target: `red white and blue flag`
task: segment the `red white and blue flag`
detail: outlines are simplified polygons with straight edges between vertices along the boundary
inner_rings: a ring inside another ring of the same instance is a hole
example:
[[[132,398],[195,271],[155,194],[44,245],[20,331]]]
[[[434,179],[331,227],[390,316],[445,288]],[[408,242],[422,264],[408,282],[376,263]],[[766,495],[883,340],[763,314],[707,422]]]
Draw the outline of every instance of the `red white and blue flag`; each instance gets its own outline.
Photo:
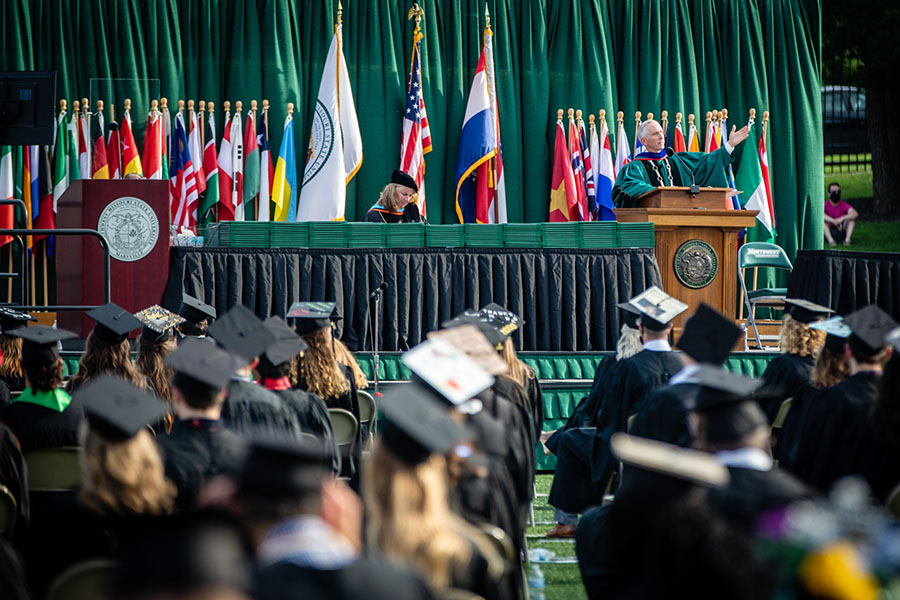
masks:
[[[623,122],[620,122],[618,128],[616,140],[617,144],[617,151],[615,165],[615,172],[617,173],[627,164],[632,161],[629,144]]]
[[[418,190],[417,205],[423,218],[426,214],[424,179],[425,164],[424,155],[432,151],[432,144],[422,89],[421,70],[421,41],[424,36],[418,28],[414,34],[413,54],[412,58],[403,119],[403,131],[400,156],[400,170],[406,173],[415,180]]]
[[[593,215],[597,213],[598,208],[596,202],[596,193],[594,171],[592,165],[592,155],[590,141],[584,123],[583,119],[579,119],[578,123],[581,151],[584,164],[584,177],[588,211],[584,220],[593,220]]]
[[[492,31],[485,27],[482,48],[475,75],[469,96],[460,139],[456,167],[456,203],[457,215],[461,223],[502,223],[507,221],[503,168],[492,49]]]
[[[178,231],[183,227],[195,227],[197,223],[197,212],[199,200],[194,169],[192,163],[183,116],[179,113],[176,117],[172,138],[172,176],[170,180],[170,212],[173,227]]]
[[[570,115],[569,128],[569,147],[575,181],[575,187],[576,199],[578,210],[577,216],[578,220],[585,221],[589,220],[589,212],[587,204],[587,200],[585,184],[583,159],[581,153],[581,146],[579,133],[574,120]]]
[[[616,217],[613,211],[614,205],[612,200],[611,193],[616,177],[616,172],[611,150],[611,146],[606,118],[600,119],[599,148],[596,158],[596,173],[595,177],[596,187],[596,196],[599,207],[599,211],[594,220],[600,221],[615,221]]]

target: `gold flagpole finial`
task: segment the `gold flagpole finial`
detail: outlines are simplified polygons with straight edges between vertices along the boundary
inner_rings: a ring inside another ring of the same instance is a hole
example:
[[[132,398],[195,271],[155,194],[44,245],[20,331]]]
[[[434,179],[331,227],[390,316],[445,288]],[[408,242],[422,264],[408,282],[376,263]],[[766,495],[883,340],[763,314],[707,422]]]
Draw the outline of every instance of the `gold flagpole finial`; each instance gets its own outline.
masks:
[[[340,0],[338,0],[337,13],[337,24],[340,25],[342,24],[342,20],[343,10],[342,4]]]
[[[491,26],[489,9],[488,4],[489,3],[485,2],[485,17],[486,23],[485,27],[489,30]]]
[[[424,10],[419,6],[417,2],[414,2],[412,7],[408,10],[408,20],[415,18],[415,30],[419,32],[421,22],[424,16]]]

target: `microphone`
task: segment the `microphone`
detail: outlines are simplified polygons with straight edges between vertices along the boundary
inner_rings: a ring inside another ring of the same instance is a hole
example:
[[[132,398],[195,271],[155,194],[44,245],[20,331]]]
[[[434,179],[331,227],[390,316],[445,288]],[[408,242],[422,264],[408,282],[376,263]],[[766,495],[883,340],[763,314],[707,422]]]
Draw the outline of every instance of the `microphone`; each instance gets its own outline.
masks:
[[[668,145],[665,149],[666,156],[669,157],[673,156],[675,152],[674,151],[673,147],[669,146]]]
[[[387,286],[386,282],[383,281],[375,290],[370,293],[369,298],[373,299],[380,294],[381,294],[386,290]]]
[[[689,168],[688,171],[691,177],[691,183],[690,187],[689,192],[692,196],[696,196],[700,191],[700,187],[696,184],[694,174]],[[679,157],[677,157],[674,150],[670,145],[665,148],[666,156],[676,159],[683,166],[685,166],[681,161]]]

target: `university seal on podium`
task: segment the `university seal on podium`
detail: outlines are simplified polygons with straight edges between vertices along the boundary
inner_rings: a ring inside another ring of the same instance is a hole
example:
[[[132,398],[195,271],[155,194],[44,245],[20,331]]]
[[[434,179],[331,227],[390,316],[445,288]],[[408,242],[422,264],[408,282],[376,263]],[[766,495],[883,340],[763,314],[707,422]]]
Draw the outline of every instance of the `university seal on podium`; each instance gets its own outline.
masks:
[[[714,249],[707,243],[698,239],[685,241],[676,251],[674,259],[674,271],[680,283],[692,289],[698,289],[708,286],[715,278],[718,271],[719,261]]]
[[[156,214],[148,204],[139,198],[125,196],[115,200],[105,207],[98,220],[97,229],[108,241],[111,257],[124,262],[138,261],[148,255],[156,245],[159,235],[159,224]]]

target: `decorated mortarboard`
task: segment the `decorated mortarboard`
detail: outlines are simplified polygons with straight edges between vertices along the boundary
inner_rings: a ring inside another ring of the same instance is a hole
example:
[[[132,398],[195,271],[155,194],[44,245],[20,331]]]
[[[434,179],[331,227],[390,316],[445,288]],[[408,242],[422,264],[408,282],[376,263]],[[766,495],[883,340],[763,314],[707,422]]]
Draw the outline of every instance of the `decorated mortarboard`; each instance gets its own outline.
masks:
[[[418,192],[418,186],[413,178],[407,173],[397,169],[395,169],[391,176],[391,183],[399,184],[412,189],[416,192]]]
[[[21,360],[24,365],[45,366],[55,363],[59,357],[58,347],[60,341],[77,337],[75,333],[65,330],[38,325],[38,326],[18,328],[10,332],[10,336],[22,338],[23,342]]]
[[[321,440],[311,435],[302,435],[296,438],[266,437],[259,437],[252,439],[247,457],[240,472],[238,483],[240,490],[251,492],[269,497],[295,497],[299,494],[311,494],[319,490],[323,480],[331,470],[331,461]]]
[[[192,323],[198,323],[211,318],[216,318],[217,314],[216,309],[212,306],[187,293],[183,293],[182,298],[182,305],[179,311],[180,316],[184,317],[187,322]]]
[[[270,346],[276,342],[276,336],[248,309],[241,305],[237,305],[216,320],[208,329],[208,335],[230,354],[236,357],[243,359],[245,364],[249,364],[266,351]]]
[[[74,398],[82,402],[87,420],[91,428],[110,440],[124,440],[132,437],[149,424],[156,424],[168,411],[167,406],[151,393],[120,378],[103,374],[100,378],[93,379],[75,393]]]
[[[492,345],[483,327],[488,328],[490,332],[497,333],[493,327],[481,321],[471,321],[461,320],[458,325],[427,334],[429,339],[440,339],[452,345],[462,352],[480,367],[492,375],[497,375],[505,373],[509,370],[509,366],[498,354],[496,345]]]
[[[724,363],[742,332],[741,328],[732,321],[705,303],[701,303],[696,312],[686,321],[680,338],[677,343],[677,347],[699,363],[720,365]]]
[[[636,308],[631,305],[627,302],[617,303],[616,307],[623,312],[623,323],[630,328],[634,329],[638,329],[638,320],[642,313]]]
[[[477,315],[477,311],[466,311],[441,324],[443,330],[448,330],[460,327],[465,325],[474,326],[483,336],[496,351],[508,336],[504,336],[499,329]]]
[[[710,454],[657,441],[638,437],[617,431],[610,439],[610,445],[615,456],[625,464],[710,487],[724,487],[730,480],[728,469]]]
[[[481,309],[477,314],[484,321],[496,328],[505,339],[524,325],[524,321],[515,313],[495,303],[490,303]]]
[[[663,331],[668,327],[672,320],[687,309],[688,305],[672,297],[656,286],[652,286],[627,302],[641,313],[641,322],[645,328],[655,331]]]
[[[143,323],[128,311],[113,303],[109,303],[84,313],[96,322],[93,332],[100,339],[110,345],[116,345],[125,340],[130,332],[141,327]]]
[[[307,344],[303,340],[284,320],[277,316],[272,316],[263,323],[276,338],[276,342],[269,347],[264,353],[269,362],[275,365],[279,365],[290,360],[299,353],[307,349]]]
[[[134,316],[143,323],[142,336],[154,343],[161,343],[170,339],[174,336],[173,330],[186,319],[158,305],[154,305],[137,312]]]
[[[887,345],[885,341],[886,335],[900,325],[884,311],[876,305],[869,305],[844,317],[844,322],[850,327],[852,334],[848,337],[852,349],[855,345],[862,346],[858,349],[870,354],[876,354]]]
[[[316,301],[314,302],[296,302],[292,304],[287,314],[287,318],[297,319],[297,333],[302,335],[325,329],[330,329],[332,320],[340,319],[335,302],[324,302]]]
[[[820,319],[825,318],[834,311],[826,307],[807,300],[794,298],[787,298],[783,301],[789,305],[788,312],[792,318],[802,323],[807,324],[813,323]]]
[[[235,371],[245,363],[213,344],[199,338],[187,338],[178,346],[177,350],[165,358],[166,364],[172,367],[176,373],[176,378],[180,374],[191,378],[210,388],[220,389],[224,388]]]
[[[473,360],[461,349],[441,337],[434,337],[420,344],[404,354],[401,359],[403,364],[411,370],[418,379],[452,404],[460,405],[494,384],[494,377]],[[492,351],[493,356],[500,358]],[[477,334],[473,327],[472,332]],[[485,342],[485,346],[491,347]]]
[[[37,321],[37,319],[30,314],[12,309],[7,307],[0,307],[0,332],[4,335],[10,335],[10,332],[18,328],[27,327],[29,321]]]
[[[850,327],[846,324],[841,316],[836,316],[826,320],[812,323],[809,325],[810,329],[825,331],[826,335],[824,344],[826,348],[832,352],[840,354],[843,353],[847,338],[852,333]]]
[[[703,411],[724,405],[732,404],[752,399],[753,395],[762,385],[762,381],[730,372],[718,366],[702,365],[691,377],[691,381],[702,386],[694,404],[688,408],[697,411]]]
[[[381,431],[382,442],[399,458],[412,465],[423,462],[434,453],[443,454],[450,452],[465,435],[464,427],[452,419],[447,411],[431,394],[414,384],[402,386],[384,396],[378,406],[385,418]]]

